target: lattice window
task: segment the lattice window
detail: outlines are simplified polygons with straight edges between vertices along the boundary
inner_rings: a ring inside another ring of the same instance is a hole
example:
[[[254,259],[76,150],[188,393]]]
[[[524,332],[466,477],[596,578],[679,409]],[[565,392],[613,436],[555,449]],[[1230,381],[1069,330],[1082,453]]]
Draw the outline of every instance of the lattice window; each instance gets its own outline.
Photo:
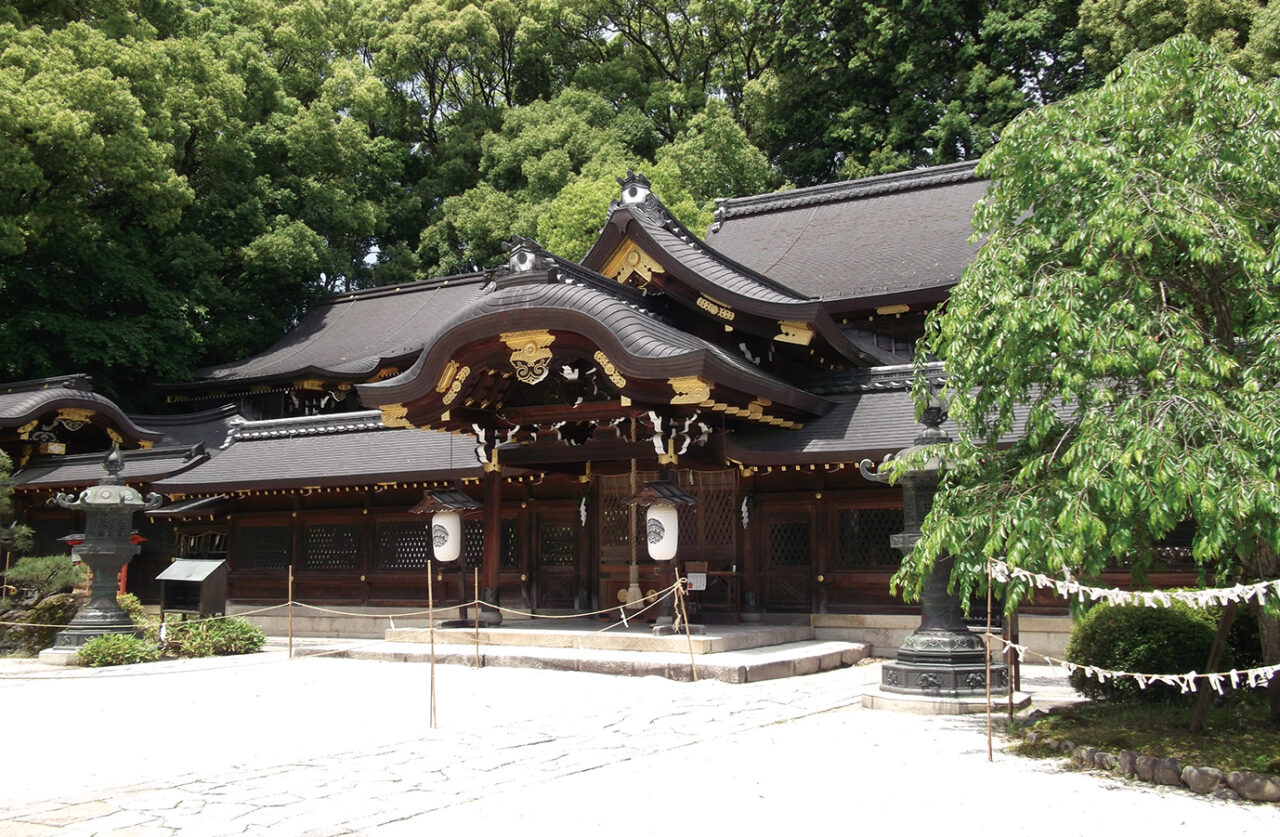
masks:
[[[378,527],[378,545],[375,559],[377,569],[426,569],[429,558],[433,556],[428,519],[417,521],[398,521],[381,523]]]
[[[842,509],[839,514],[839,548],[836,558],[837,566],[850,567],[895,565],[900,561],[900,554],[890,546],[890,536],[903,530],[903,515],[901,509]]]
[[[186,559],[220,560],[226,557],[227,545],[227,534],[223,531],[212,530],[208,531],[187,531],[179,532],[177,536],[177,551],[179,556]]]
[[[288,524],[279,526],[254,526],[242,527],[238,530],[237,549],[238,568],[249,570],[274,570],[287,568],[291,563],[292,529]]]
[[[501,557],[500,566],[507,568],[518,568],[519,562],[518,528],[515,520],[503,519],[501,527]]]
[[[602,547],[627,547],[631,542],[628,533],[630,516],[629,507],[620,502],[634,493],[629,474],[620,475],[600,475],[595,477],[594,484],[600,499],[600,542]],[[644,482],[657,480],[656,472],[641,471],[636,474],[636,487],[642,486]],[[637,514],[637,531],[643,527],[642,515]]]
[[[484,531],[482,521],[473,519],[463,521],[463,534],[462,555],[464,566],[470,569],[482,566]]]
[[[769,531],[769,560],[773,566],[808,566],[811,560],[810,549],[811,538],[809,522],[782,522],[771,524]]]
[[[736,472],[732,470],[715,472],[695,472],[699,514],[701,525],[702,545],[709,547],[732,547],[735,537],[735,505]]]
[[[352,570],[359,569],[360,530],[357,524],[312,524],[304,528],[304,568],[311,570]]]
[[[735,540],[735,512],[736,472],[731,470],[718,471],[683,471],[679,473],[680,486],[699,501],[695,506],[679,506],[680,535],[679,540],[681,548],[698,549],[707,558],[709,552],[719,553],[721,557],[732,557]]]
[[[539,524],[539,562],[541,566],[573,566],[576,558],[576,535],[573,526],[556,524],[544,521]]]

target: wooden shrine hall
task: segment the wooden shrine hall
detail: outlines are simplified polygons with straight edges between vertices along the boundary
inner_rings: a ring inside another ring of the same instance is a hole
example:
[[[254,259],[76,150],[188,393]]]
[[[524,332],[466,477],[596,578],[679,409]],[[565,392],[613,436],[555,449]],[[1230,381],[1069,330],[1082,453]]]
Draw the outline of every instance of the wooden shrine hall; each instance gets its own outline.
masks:
[[[646,482],[665,478],[697,502],[680,507],[676,563],[706,572],[706,587],[692,596],[702,620],[811,620],[841,614],[887,616],[916,613],[888,592],[900,557],[888,544],[902,528],[901,491],[863,479],[856,464],[909,446],[919,430],[910,393],[913,348],[928,310],[942,302],[975,251],[969,240],[971,210],[986,188],[966,163],[722,202],[705,240],[678,223],[640,175],[627,175],[591,250],[577,263],[520,238],[510,242],[507,261],[494,270],[371,289],[322,300],[275,346],[244,360],[202,370],[193,381],[164,385],[173,415],[123,417],[95,402],[97,424],[125,439],[126,481],[167,496],[166,506],[149,514],[141,563],[186,557],[227,559],[229,596],[236,606],[283,603],[290,573],[296,601],[371,609],[422,607],[431,589],[437,603],[470,601],[477,569],[486,600],[522,611],[569,613],[619,606],[635,594],[632,565],[643,596],[671,584],[671,566],[649,559],[639,517],[623,502]],[[52,492],[74,490],[96,479],[84,463],[11,433],[1,441],[22,465],[15,478],[20,507],[42,533],[66,529],[42,504]],[[457,488],[481,507],[464,521],[461,559],[426,570],[434,551],[426,519],[412,511],[430,491]]]

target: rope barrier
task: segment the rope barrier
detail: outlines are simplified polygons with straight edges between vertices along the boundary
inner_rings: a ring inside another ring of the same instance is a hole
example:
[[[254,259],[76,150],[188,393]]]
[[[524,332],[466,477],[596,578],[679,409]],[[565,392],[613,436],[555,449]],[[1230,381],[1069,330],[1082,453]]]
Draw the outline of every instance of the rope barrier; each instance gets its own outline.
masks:
[[[1179,687],[1183,693],[1197,692],[1196,680],[1204,680],[1217,694],[1222,694],[1224,684],[1230,682],[1232,689],[1238,689],[1243,682],[1251,688],[1265,687],[1275,675],[1280,674],[1280,664],[1226,672],[1200,673],[1193,671],[1183,674],[1155,674],[1117,671],[1079,664],[1034,651],[993,633],[985,633],[987,641],[997,640],[1003,644],[1002,653],[1007,650],[1017,653],[1020,663],[1027,653],[1042,659],[1049,665],[1063,668],[1067,675],[1079,670],[1103,683],[1108,679],[1133,678],[1143,690],[1151,683],[1160,683]]]
[[[1231,587],[1183,591],[1131,591],[1114,588],[1097,588],[1082,584],[1068,576],[1064,579],[1054,579],[1042,573],[1036,573],[992,559],[990,563],[992,578],[1006,584],[1012,579],[1026,581],[1041,589],[1053,589],[1066,599],[1077,595],[1081,600],[1104,601],[1110,604],[1138,604],[1149,607],[1166,607],[1175,600],[1200,609],[1225,605],[1231,601],[1243,602],[1256,601],[1263,605],[1270,596],[1280,602],[1280,579],[1268,580],[1246,585],[1238,584]]]

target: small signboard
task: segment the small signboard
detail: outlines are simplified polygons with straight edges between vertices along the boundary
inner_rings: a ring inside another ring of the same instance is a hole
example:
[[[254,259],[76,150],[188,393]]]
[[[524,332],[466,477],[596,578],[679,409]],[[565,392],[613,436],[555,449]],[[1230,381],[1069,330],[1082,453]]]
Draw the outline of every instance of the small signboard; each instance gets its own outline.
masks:
[[[689,572],[687,576],[690,591],[705,591],[707,586],[707,573],[703,572]]]

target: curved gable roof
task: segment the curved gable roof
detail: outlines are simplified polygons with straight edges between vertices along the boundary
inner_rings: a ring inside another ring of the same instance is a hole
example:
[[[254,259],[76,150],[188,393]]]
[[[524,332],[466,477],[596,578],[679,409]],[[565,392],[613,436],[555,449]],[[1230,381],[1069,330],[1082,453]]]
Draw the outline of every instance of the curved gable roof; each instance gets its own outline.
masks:
[[[830,349],[843,358],[870,364],[878,360],[847,339],[818,298],[797,291],[709,246],[683,226],[649,190],[646,178],[630,172],[622,181],[624,199],[613,202],[603,231],[581,264],[594,271],[607,271],[630,241],[658,263],[666,277],[689,287],[692,299],[700,295],[714,301],[713,309],[744,313],[773,322],[772,331],[760,335],[783,340],[780,323],[810,325]]]
[[[78,410],[101,416],[104,421],[114,426],[121,435],[141,443],[152,444],[161,440],[163,434],[139,426],[132,420],[110,399],[93,391],[89,378],[84,374],[0,384],[0,428],[19,428],[51,412],[59,410]]]
[[[466,347],[483,341],[500,346],[502,335],[525,330],[570,333],[601,349],[624,379],[663,380],[701,375],[714,383],[815,416],[829,409],[828,402],[766,373],[743,358],[668,324],[640,304],[644,298],[640,293],[573,265],[541,255],[533,269],[496,279],[466,307],[441,325],[410,370],[392,379],[358,386],[359,397],[368,406],[402,405],[430,397],[445,369]]]

